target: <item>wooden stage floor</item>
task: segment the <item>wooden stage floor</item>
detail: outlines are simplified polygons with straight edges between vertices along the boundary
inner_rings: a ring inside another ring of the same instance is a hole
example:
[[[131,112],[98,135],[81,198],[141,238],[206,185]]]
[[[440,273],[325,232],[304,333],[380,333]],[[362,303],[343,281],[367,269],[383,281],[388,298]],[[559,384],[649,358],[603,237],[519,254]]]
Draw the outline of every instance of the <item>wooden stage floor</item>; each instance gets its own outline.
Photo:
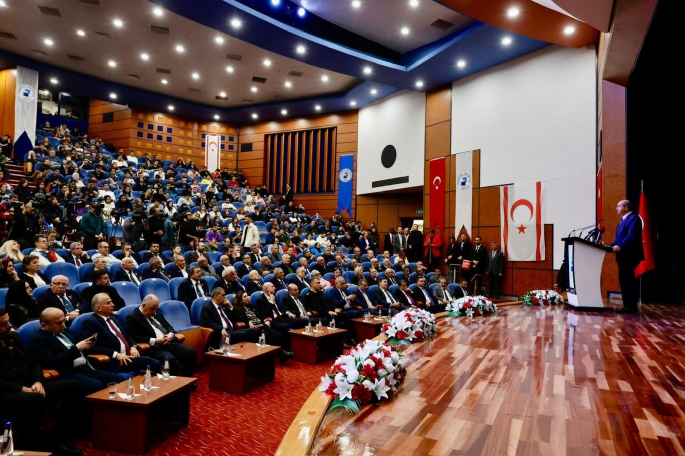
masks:
[[[597,455],[685,455],[685,307],[642,305],[642,315],[580,312],[570,307],[505,307],[495,316],[472,318],[440,319],[438,337],[407,349],[408,376],[403,387],[393,400],[381,406],[366,406],[357,417],[341,412],[328,413],[325,417],[311,453],[317,455]]]

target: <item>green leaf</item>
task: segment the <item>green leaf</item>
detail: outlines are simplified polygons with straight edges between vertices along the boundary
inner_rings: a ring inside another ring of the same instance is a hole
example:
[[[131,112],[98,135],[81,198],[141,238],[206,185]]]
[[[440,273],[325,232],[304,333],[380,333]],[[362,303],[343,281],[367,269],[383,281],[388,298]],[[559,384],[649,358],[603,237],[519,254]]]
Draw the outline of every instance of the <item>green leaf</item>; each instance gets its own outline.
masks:
[[[354,414],[358,414],[360,410],[358,401],[349,399],[342,401],[338,398],[335,398],[332,402],[329,411],[339,408],[341,408],[350,413]]]

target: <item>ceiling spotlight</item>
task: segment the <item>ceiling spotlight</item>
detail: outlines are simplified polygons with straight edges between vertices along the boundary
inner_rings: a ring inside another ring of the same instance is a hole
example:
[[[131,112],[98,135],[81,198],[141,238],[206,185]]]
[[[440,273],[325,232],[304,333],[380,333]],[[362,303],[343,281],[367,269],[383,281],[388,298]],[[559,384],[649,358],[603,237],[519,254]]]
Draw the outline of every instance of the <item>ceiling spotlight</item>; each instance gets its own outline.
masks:
[[[47,37],[44,41],[44,44],[48,46],[52,46],[54,44],[53,40],[52,40],[48,38]]]
[[[502,39],[501,43],[504,45],[508,45],[512,43],[512,39],[510,37],[506,37]]]
[[[287,115],[288,113],[289,112],[285,109],[282,109],[281,112],[282,115]]]
[[[215,115],[212,117],[216,120],[219,120],[220,118],[220,116],[219,115]]]
[[[226,92],[223,92],[223,91],[219,93],[219,96],[223,98],[227,96]]]
[[[55,78],[51,78],[50,81],[53,84],[57,84],[58,82],[59,81]]]
[[[515,17],[519,16],[520,12],[519,8],[515,7],[511,7],[507,12],[507,16],[511,18],[515,18]]]
[[[168,110],[173,111],[175,109],[173,105],[169,105],[168,108]]]
[[[255,113],[253,113],[251,117],[254,119],[257,119],[258,117],[259,116]]]
[[[355,8],[359,8],[361,5],[361,1],[357,0],[353,0],[355,1],[352,1],[352,6]]]
[[[163,79],[162,78],[161,83],[166,85],[168,83],[167,79]]]
[[[192,78],[196,80],[199,79],[200,75],[197,73],[192,73]]]
[[[298,7],[297,13],[299,17],[304,17],[306,13],[306,10],[304,8],[300,7],[299,9]]]
[[[117,94],[115,93],[110,93],[109,96],[111,99],[115,99],[117,98]]]
[[[301,45],[299,45],[298,47],[297,45],[296,52],[299,54],[304,54],[306,51],[305,47]]]
[[[375,89],[373,89],[369,92],[373,95],[376,95],[377,94],[377,90]]]
[[[177,45],[175,48],[175,49],[178,53],[182,53],[186,51],[185,50],[184,46],[180,45]]]
[[[321,106],[320,105],[316,105],[315,108],[315,110],[319,111],[321,110]]]
[[[417,7],[419,5],[419,1],[417,0],[410,0],[409,4],[413,7]]]
[[[117,27],[121,27],[123,26],[123,22],[119,19],[114,19],[113,24]]]
[[[116,67],[116,65],[117,65],[115,61],[110,60],[108,63],[109,66],[112,67]]]
[[[230,21],[230,25],[234,27],[235,28],[240,28],[242,24],[242,22],[238,19],[234,19]]]
[[[258,91],[257,87],[253,86],[252,86],[250,90],[252,91],[250,92],[256,92]]]
[[[85,32],[82,30],[77,30],[77,35],[81,36],[85,36]]]
[[[461,60],[460,59],[457,63],[457,67],[461,68],[465,67],[466,63],[465,61]]]
[[[574,33],[575,31],[575,27],[571,26],[568,26],[564,28],[564,32],[566,35],[570,35]]]
[[[355,102],[354,100],[350,102],[351,107],[352,106],[356,106],[356,100]]]
[[[372,73],[372,69],[369,67],[365,67],[363,70],[364,74],[368,74],[367,75]]]
[[[324,82],[328,82],[329,78],[327,75],[323,75],[325,76],[322,76],[321,80]]]
[[[225,40],[224,39],[224,38],[220,36],[216,36],[218,37],[215,37],[215,42],[218,44],[223,44]]]
[[[0,7],[5,7],[7,6],[5,1],[1,0],[0,1]]]
[[[146,53],[142,53],[141,55],[141,59],[145,61],[149,60],[149,55]]]
[[[271,61],[269,59],[265,59],[263,62],[264,66],[268,67],[271,66]]]
[[[286,81],[284,85],[286,85],[284,86],[288,88],[292,87],[292,83],[290,81]]]
[[[163,14],[163,10],[160,8],[158,7],[153,9],[153,14],[158,17],[162,16]]]
[[[424,85],[424,83],[420,80],[416,82],[416,87],[418,88],[422,88]]]
[[[274,6],[276,6],[280,5],[280,0],[271,0],[271,4]]]
[[[233,67],[229,66],[228,67],[227,65],[226,70],[229,73],[233,73],[234,71]]]
[[[402,27],[401,30],[401,34],[406,36],[407,35],[411,32],[410,31],[408,27]]]

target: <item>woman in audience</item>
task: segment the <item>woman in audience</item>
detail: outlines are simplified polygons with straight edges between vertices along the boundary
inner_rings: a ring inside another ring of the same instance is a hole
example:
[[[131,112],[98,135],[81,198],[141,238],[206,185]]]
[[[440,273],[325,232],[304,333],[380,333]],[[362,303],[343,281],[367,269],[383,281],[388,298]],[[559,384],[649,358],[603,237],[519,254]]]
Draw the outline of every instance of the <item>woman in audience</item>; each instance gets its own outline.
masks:
[[[331,286],[335,286],[335,281],[337,278],[342,276],[342,271],[341,273],[340,269],[336,269],[332,272],[334,273],[334,277],[333,278],[329,280],[329,282]]]
[[[39,259],[37,256],[27,255],[22,260],[22,272],[19,276],[21,280],[28,282],[32,289],[49,284],[49,279],[39,271]]]
[[[134,184],[133,190],[141,192],[144,192],[148,190],[147,184],[144,177],[140,176],[142,177],[139,177],[135,185]]]
[[[0,248],[0,258],[8,258],[16,262],[20,262],[24,259],[24,255],[21,251],[20,246],[18,242],[14,240],[7,240]]]
[[[195,213],[197,213],[200,219],[204,219],[205,215],[207,215],[207,209],[205,205],[203,204],[201,204],[199,210]]]
[[[177,210],[173,200],[169,199],[166,203],[164,210],[164,212],[167,216],[171,216],[177,212]]]
[[[245,218],[245,214],[246,216],[244,209],[241,207],[236,213],[235,219],[239,220],[237,221],[244,220]]]
[[[18,280],[9,286],[5,302],[5,308],[9,316],[10,322],[16,329],[25,323],[37,319],[40,315],[41,311],[37,302],[31,295],[33,289],[28,281],[22,280]]]
[[[44,179],[37,184],[36,192],[32,195],[34,200],[44,198],[47,202],[47,198],[49,194],[46,189],[46,185],[44,181]]]
[[[392,262],[396,264],[401,260],[405,262],[406,262],[406,254],[404,249],[401,249],[399,253],[396,255],[394,261]]]
[[[364,268],[361,266],[357,266],[354,270],[354,276],[351,281],[352,284],[357,285],[358,285],[359,280],[364,278],[363,276]]]
[[[6,195],[9,199],[9,195],[13,193],[9,190],[8,185],[3,183],[4,184],[0,184],[0,198],[1,198]]]
[[[120,195],[126,196],[129,201],[134,199],[133,195],[133,191],[131,186],[129,185],[125,185]]]
[[[29,184],[27,178],[21,178],[14,192],[19,198],[20,202],[24,202],[31,196],[31,192],[29,188]]]
[[[14,267],[14,261],[8,257],[0,260],[0,288],[7,288],[20,279]]]
[[[378,277],[378,271],[374,268],[370,268],[369,273],[369,277],[367,280],[369,286],[376,285],[378,285],[378,280],[377,275]]]
[[[110,217],[111,213],[115,208],[115,204],[112,200],[111,196],[110,195],[106,195],[104,200],[102,214],[105,218]]]

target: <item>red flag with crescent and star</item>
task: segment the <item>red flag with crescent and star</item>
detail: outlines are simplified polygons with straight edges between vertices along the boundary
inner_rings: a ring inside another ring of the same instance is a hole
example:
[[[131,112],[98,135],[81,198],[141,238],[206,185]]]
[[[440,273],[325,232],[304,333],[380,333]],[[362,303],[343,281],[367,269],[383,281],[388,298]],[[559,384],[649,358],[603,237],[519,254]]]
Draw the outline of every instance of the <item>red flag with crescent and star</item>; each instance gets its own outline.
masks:
[[[445,198],[445,165],[446,160],[444,157],[429,161],[430,190],[429,195],[430,200],[429,229],[435,229],[437,233],[441,235],[444,228]]]
[[[500,187],[501,203],[500,207],[501,223],[501,246],[504,257],[511,261],[544,261],[545,257],[544,222],[543,212],[544,204],[544,182],[536,182],[529,184],[519,184]]]

